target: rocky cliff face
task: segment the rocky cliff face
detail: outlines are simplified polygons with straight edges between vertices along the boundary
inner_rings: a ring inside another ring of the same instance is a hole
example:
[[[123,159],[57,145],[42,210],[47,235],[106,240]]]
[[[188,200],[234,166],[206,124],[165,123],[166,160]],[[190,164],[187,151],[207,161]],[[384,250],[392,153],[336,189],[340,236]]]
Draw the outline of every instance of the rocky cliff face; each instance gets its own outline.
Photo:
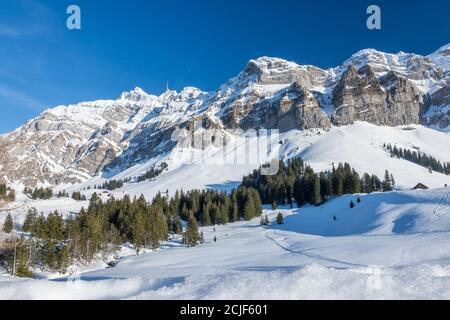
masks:
[[[370,65],[366,65],[358,70],[354,65],[351,65],[332,92],[332,101],[333,107],[332,122],[336,125],[347,125],[357,121],[364,121],[379,125],[395,126],[409,124],[418,124],[420,120],[419,116],[420,110],[424,105],[424,93],[419,90],[412,82],[392,71],[388,72],[387,75],[378,78]]]
[[[429,107],[424,111],[426,111],[422,117],[424,124],[440,130],[444,130],[446,131],[450,130],[450,85],[439,90],[432,94],[428,103]]]
[[[326,70],[313,66],[304,66],[281,59],[264,57],[249,62],[241,73],[224,84],[215,92],[207,93],[195,88],[186,88],[180,93],[169,91],[159,96],[150,95],[138,88],[132,91],[123,93],[119,99],[88,102],[49,109],[11,133],[0,136],[0,176],[8,181],[22,182],[30,186],[45,182],[51,184],[80,182],[98,174],[108,176],[171,151],[177,142],[170,139],[175,131],[183,127],[189,133],[179,144],[192,147],[197,136],[195,132],[195,123],[201,122],[204,127],[217,129],[217,137],[210,137],[200,145],[204,147],[214,142],[216,138],[227,141],[227,128],[252,129],[266,128],[284,131],[317,128],[328,128],[332,125],[347,125],[357,121],[365,121],[378,125],[395,126],[409,124],[425,124],[441,130],[448,130],[450,125],[450,45],[446,45],[428,57],[408,53],[388,54],[371,49],[359,51],[340,66]]]

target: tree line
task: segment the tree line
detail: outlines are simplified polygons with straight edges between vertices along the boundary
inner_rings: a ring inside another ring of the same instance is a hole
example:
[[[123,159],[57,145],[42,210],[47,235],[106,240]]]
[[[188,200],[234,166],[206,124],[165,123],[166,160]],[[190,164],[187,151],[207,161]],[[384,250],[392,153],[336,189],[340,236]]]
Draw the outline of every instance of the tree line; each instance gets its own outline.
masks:
[[[5,184],[1,183],[0,186],[0,201],[11,202],[13,202],[15,199],[15,190],[9,187]]]
[[[389,191],[393,190],[395,183],[394,177],[386,170],[384,179],[382,180],[375,175],[370,175],[366,173],[361,177],[348,163],[339,163],[337,167],[333,164],[332,169],[328,171],[324,171],[317,173],[300,158],[296,158],[287,161],[287,164],[280,160],[278,172],[274,175],[267,176],[261,174],[261,169],[254,170],[254,172],[248,175],[243,177],[242,185],[246,187],[251,187],[257,190],[261,198],[263,204],[272,204],[274,209],[278,205],[292,205],[295,203],[299,206],[306,204],[320,205],[328,200],[329,198],[346,194],[362,193],[369,193],[377,191]]]
[[[384,148],[390,152],[391,157],[395,157],[407,160],[414,163],[427,168],[431,171],[436,171],[450,176],[450,162],[444,163],[433,157],[422,152],[418,151],[412,151],[408,149],[398,147],[394,145],[384,143]]]
[[[250,220],[261,215],[262,211],[261,206],[261,200],[259,194],[255,189],[242,186],[228,193],[224,191],[206,190],[201,191],[197,190],[176,192],[174,196],[168,201],[168,217],[178,217],[187,222],[191,214],[201,226],[209,226],[219,224],[226,224],[230,222],[236,222],[240,220]]]
[[[64,273],[72,263],[88,263],[96,257],[101,257],[106,261],[119,250],[121,244],[128,242],[133,244],[138,255],[145,248],[156,249],[171,234],[182,234],[183,242],[189,246],[194,246],[203,241],[202,235],[198,230],[199,225],[223,224],[241,219],[249,220],[261,214],[261,204],[258,193],[253,189],[241,187],[229,194],[210,190],[204,191],[177,192],[175,196],[171,198],[157,194],[149,204],[143,196],[132,200],[126,195],[120,200],[112,197],[104,201],[94,192],[86,209],[82,208],[78,213],[65,219],[56,211],[45,216],[34,209],[28,211],[22,230],[28,234],[27,238],[19,238],[16,246],[18,251],[29,252],[26,256],[18,256],[18,262],[21,266],[21,274],[26,275],[34,268]],[[11,263],[13,251],[9,250],[7,254],[3,253],[8,270],[12,270]],[[5,231],[8,233],[12,231],[12,219],[10,225],[8,216]],[[183,231],[181,220],[187,221],[187,228]]]
[[[154,166],[144,174],[140,176],[137,178],[137,182],[141,182],[147,180],[151,180],[157,177],[158,176],[168,168],[168,166],[166,162],[162,162],[159,168],[155,168],[155,166]]]
[[[24,193],[26,194],[34,200],[39,199],[41,199],[45,200],[50,199],[53,197],[53,192],[52,188],[46,187],[47,188],[41,187],[33,189],[26,187],[25,186]]]

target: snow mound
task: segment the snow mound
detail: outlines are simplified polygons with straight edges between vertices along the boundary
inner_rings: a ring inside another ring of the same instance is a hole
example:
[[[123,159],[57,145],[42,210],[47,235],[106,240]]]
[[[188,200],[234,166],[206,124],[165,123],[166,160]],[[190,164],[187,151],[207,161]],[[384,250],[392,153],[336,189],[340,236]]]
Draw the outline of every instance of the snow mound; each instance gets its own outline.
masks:
[[[73,299],[77,300],[110,299],[175,299],[232,300],[321,299],[447,299],[450,295],[450,268],[429,265],[400,269],[370,267],[359,270],[342,270],[324,267],[314,264],[289,271],[253,272],[232,273],[218,276],[192,276],[171,280],[156,281],[139,278],[90,281],[61,282],[55,281],[38,281],[0,282],[0,298],[7,300],[21,299],[36,300],[41,299],[60,300]]]

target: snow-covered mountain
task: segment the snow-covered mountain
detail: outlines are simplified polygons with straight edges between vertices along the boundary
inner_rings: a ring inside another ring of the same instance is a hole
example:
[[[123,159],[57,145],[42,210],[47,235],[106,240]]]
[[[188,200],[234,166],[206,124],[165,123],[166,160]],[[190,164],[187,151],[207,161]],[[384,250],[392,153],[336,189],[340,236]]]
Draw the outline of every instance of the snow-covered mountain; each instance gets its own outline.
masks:
[[[117,100],[103,100],[58,107],[44,111],[41,115],[29,121],[11,133],[0,136],[0,177],[7,181],[32,186],[43,183],[52,185],[83,182],[94,177],[108,178],[126,173],[130,176],[137,174],[163,158],[173,157],[181,149],[171,138],[175,130],[183,128],[192,134],[195,122],[200,121],[204,128],[215,128],[217,132],[226,141],[235,139],[225,129],[278,129],[283,132],[310,130],[317,129],[326,131],[333,127],[350,125],[358,121],[363,121],[379,126],[423,125],[440,130],[445,138],[450,128],[450,44],[427,56],[405,53],[391,54],[369,49],[359,51],[338,67],[326,70],[313,66],[300,65],[283,59],[264,57],[249,61],[244,70],[221,86],[217,91],[208,93],[196,88],[185,88],[182,92],[168,91],[159,96],[151,95],[139,88],[123,93]],[[300,145],[294,145],[292,150],[302,149]],[[203,144],[203,148],[209,147],[210,141]]]

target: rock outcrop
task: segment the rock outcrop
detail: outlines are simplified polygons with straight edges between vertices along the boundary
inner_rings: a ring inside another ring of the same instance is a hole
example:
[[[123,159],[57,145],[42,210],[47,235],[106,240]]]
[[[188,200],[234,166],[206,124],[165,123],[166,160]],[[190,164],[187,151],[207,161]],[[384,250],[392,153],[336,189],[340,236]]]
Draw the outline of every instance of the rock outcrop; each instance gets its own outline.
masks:
[[[332,123],[336,125],[347,125],[357,121],[364,121],[379,125],[395,126],[409,124],[419,124],[419,118],[420,110],[424,103],[424,93],[417,89],[414,84],[407,79],[391,71],[385,76],[377,78],[370,65],[366,65],[358,70],[353,64],[343,75],[337,86],[334,89],[332,95],[332,103],[334,107],[332,117]]]

